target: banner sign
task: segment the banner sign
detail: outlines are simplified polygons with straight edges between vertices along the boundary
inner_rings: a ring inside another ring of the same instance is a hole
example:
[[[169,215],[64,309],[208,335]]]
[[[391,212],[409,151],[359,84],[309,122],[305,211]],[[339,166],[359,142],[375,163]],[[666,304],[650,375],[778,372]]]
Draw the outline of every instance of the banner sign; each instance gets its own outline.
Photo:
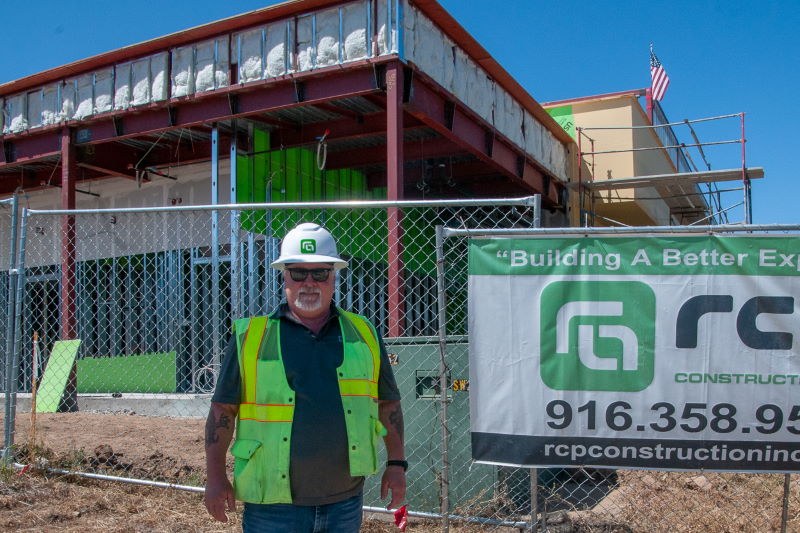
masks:
[[[511,238],[471,239],[469,257],[470,404],[473,459],[480,462],[524,466],[575,466],[789,472],[800,470],[800,240],[795,236],[698,236],[674,235],[659,237]]]

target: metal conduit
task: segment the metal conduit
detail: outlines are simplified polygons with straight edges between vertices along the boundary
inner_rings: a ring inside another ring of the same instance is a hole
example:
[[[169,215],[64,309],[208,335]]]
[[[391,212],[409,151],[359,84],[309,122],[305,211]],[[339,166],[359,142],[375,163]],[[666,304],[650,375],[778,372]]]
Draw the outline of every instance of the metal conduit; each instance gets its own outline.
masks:
[[[448,520],[460,521],[485,525],[503,526],[513,528],[525,529],[529,526],[527,522],[519,521],[506,521],[494,519],[475,517],[468,517],[452,514],[448,515]],[[412,511],[407,511],[408,516],[422,518],[443,519],[442,514]],[[363,506],[362,510],[368,512],[389,514],[393,514],[394,510],[389,510],[379,507],[373,507]]]
[[[460,236],[498,236],[503,237],[549,235],[579,235],[602,234],[639,234],[682,233],[714,233],[737,232],[800,231],[800,224],[728,224],[724,225],[684,226],[642,226],[608,227],[556,228],[519,228],[483,230],[479,229],[473,229],[443,228],[444,238]]]
[[[741,113],[734,113],[736,114],[731,114],[713,117],[680,121],[682,122],[666,123],[657,125],[635,126],[600,127],[583,127],[582,130],[616,130],[639,129],[650,129],[674,126],[708,121],[728,118],[739,117]]]
[[[28,210],[29,215],[61,215],[94,214],[135,213],[175,212],[186,211],[223,211],[261,209],[276,210],[307,209],[383,208],[390,207],[467,207],[482,206],[515,205],[532,207],[534,196],[527,197],[482,199],[468,200],[420,200],[398,201],[350,201],[316,202],[218,204],[218,205],[124,208],[96,209],[52,210]]]

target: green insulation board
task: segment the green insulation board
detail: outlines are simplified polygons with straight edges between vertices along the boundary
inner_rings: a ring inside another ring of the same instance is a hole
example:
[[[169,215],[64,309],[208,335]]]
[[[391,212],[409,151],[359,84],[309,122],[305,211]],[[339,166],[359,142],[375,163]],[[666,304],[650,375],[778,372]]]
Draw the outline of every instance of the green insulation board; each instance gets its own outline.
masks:
[[[59,341],[55,342],[36,394],[36,412],[49,413],[56,412],[63,396],[67,382],[73,366],[81,340]]]
[[[564,106],[552,108],[546,110],[555,121],[574,139],[576,138],[576,129],[572,105],[568,105]]]
[[[237,203],[316,202],[350,200],[386,200],[387,191],[385,187],[368,189],[366,175],[354,169],[319,170],[315,151],[303,148],[292,148],[280,150],[270,150],[270,132],[255,129],[252,136],[252,154],[237,156]],[[337,239],[340,253],[345,256],[383,263],[387,262],[387,211],[377,209],[358,212],[348,210],[330,209],[326,210],[309,210],[301,214],[293,210],[249,210],[241,214],[241,228],[246,231],[279,238],[289,229],[304,221],[312,220],[320,222],[333,232]],[[403,235],[404,265],[409,270],[435,275],[432,232],[436,222],[425,220],[421,210],[408,210],[403,217]]]

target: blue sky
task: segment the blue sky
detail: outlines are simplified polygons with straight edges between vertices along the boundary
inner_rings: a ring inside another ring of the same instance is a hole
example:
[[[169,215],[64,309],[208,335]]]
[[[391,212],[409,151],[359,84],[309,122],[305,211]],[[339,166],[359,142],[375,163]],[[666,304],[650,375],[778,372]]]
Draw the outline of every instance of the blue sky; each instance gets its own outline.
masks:
[[[540,102],[647,87],[649,83],[648,47],[651,40],[672,81],[662,105],[671,121],[746,112],[747,165],[765,167],[765,179],[753,181],[754,223],[800,223],[796,196],[800,191],[794,153],[800,144],[800,128],[793,124],[799,107],[794,94],[800,84],[800,43],[793,35],[800,24],[800,10],[796,1],[694,1],[686,0],[639,2],[611,1],[549,2],[529,0],[440,0],[441,4]],[[242,0],[236,2],[123,0],[104,1],[2,0],[2,46],[0,53],[0,84],[63,64],[278,2]],[[739,120],[730,119],[696,127],[702,141],[739,139]],[[705,149],[713,168],[736,168],[742,164],[739,145]],[[730,215],[732,221],[743,220],[742,208],[735,208]],[[678,131],[681,141],[691,143],[689,134]]]

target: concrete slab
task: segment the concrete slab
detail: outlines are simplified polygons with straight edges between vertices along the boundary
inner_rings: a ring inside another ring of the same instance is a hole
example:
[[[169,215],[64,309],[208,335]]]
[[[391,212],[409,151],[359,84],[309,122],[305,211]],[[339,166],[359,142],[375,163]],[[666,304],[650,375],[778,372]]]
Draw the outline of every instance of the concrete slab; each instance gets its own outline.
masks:
[[[78,395],[78,407],[79,411],[88,413],[133,414],[149,416],[192,418],[206,418],[210,406],[211,394],[149,394],[131,393],[129,394],[84,394]],[[31,393],[18,393],[17,398],[17,413],[30,413],[31,401]],[[0,395],[0,406],[5,407],[5,395]]]

